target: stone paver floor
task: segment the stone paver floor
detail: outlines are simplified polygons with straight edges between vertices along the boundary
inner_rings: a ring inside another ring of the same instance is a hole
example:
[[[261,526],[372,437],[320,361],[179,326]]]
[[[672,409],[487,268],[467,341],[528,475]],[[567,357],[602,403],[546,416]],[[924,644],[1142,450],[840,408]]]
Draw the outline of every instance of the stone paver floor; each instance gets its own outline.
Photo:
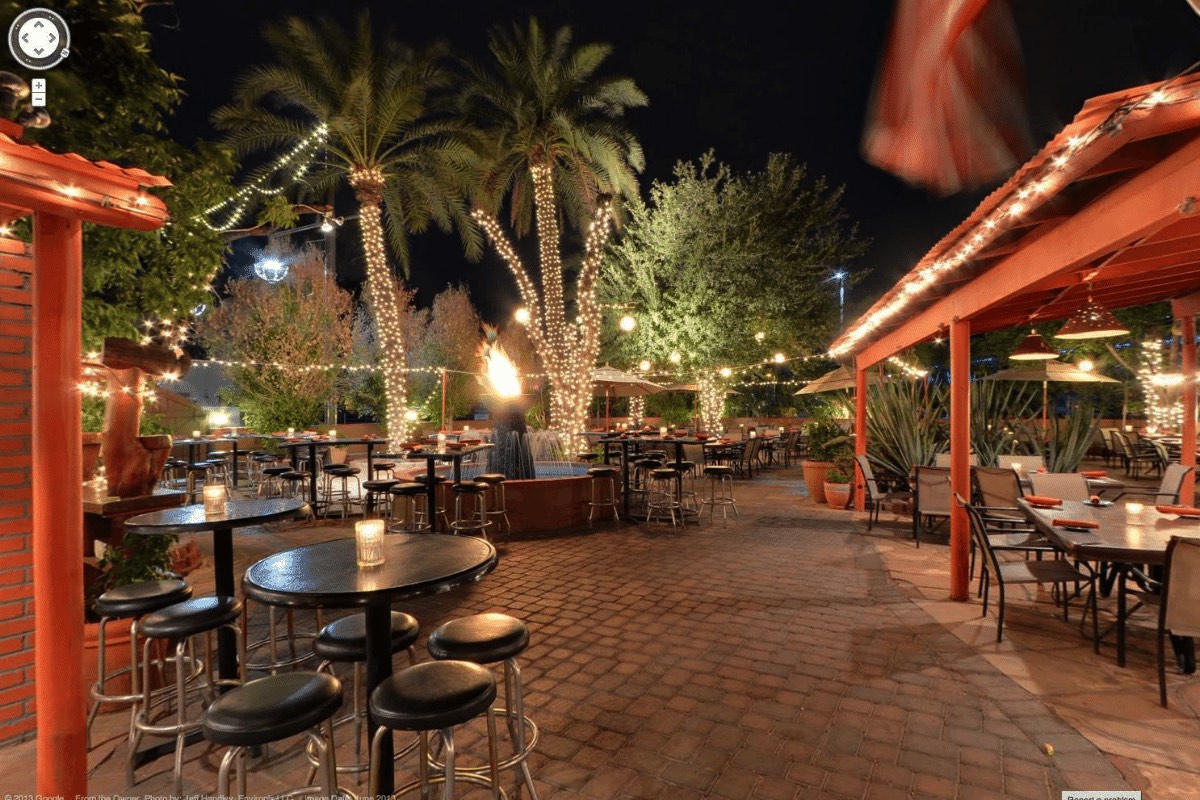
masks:
[[[979,605],[948,603],[942,577],[948,549],[934,541],[914,549],[897,519],[867,533],[861,518],[813,507],[799,487],[799,469],[775,470],[736,486],[742,519],[699,526],[631,525],[500,544],[501,566],[472,587],[405,605],[427,632],[448,618],[488,610],[504,611],[528,621],[534,637],[524,659],[528,709],[543,731],[531,765],[541,798],[844,798],[1059,798],[1063,789],[1147,789],[1146,798],[1186,797],[1200,782],[1200,757],[1186,747],[1200,738],[1194,687],[1172,689],[1172,710],[1157,709],[1149,636],[1136,645],[1129,670],[1116,670],[1110,648],[1096,657],[1074,627],[1065,625],[1045,598],[1013,598],[1005,644],[994,644],[994,618],[978,621]],[[170,758],[142,768],[134,788],[124,782],[124,713],[109,713],[97,725],[90,791],[125,796],[170,794]],[[287,546],[349,534],[349,523],[321,522],[236,534],[235,550],[242,565]],[[250,794],[268,794],[305,773],[295,745],[270,750],[271,763],[250,776]],[[0,783],[8,793],[32,791],[32,742],[0,750]],[[188,792],[213,792],[218,754],[201,743],[188,747],[185,771]],[[212,574],[204,567],[192,576],[201,592]]]

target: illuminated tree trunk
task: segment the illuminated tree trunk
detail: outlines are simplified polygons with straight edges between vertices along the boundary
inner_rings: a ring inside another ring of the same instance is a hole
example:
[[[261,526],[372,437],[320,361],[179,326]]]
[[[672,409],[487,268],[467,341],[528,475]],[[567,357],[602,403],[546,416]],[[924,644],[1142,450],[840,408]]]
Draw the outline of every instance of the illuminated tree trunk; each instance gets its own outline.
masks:
[[[705,431],[712,432],[718,429],[723,412],[725,397],[725,387],[711,374],[702,371],[698,378],[698,382],[701,418],[702,425]]]
[[[611,228],[611,207],[607,197],[600,202],[586,233],[584,258],[580,270],[575,300],[575,316],[569,319],[564,290],[557,208],[553,192],[552,169],[548,166],[533,166],[531,170],[534,186],[535,209],[539,241],[540,288],[533,282],[515,250],[494,218],[478,209],[472,214],[484,229],[516,278],[523,302],[530,315],[527,325],[531,341],[544,366],[550,390],[550,427],[564,435],[568,447],[581,446],[580,435],[586,428],[588,403],[591,397],[591,374],[600,350],[600,307],[596,297],[596,285],[604,250]]]
[[[384,239],[381,208],[384,177],[379,171],[362,169],[351,171],[350,182],[360,206],[359,220],[367,266],[366,299],[375,321],[386,399],[387,431],[390,438],[400,441],[409,438],[409,421],[406,417],[407,405],[407,365],[399,302],[401,294],[399,284],[388,265]]]

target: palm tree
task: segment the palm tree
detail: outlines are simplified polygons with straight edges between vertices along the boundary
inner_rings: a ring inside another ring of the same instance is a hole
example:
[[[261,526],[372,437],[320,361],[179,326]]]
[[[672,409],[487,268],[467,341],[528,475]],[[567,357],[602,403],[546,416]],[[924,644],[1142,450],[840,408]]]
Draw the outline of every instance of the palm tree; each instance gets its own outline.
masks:
[[[292,148],[322,123],[328,130],[325,149],[309,176],[310,187],[319,196],[346,181],[359,204],[359,222],[367,267],[366,298],[375,321],[386,396],[387,427],[391,436],[407,437],[407,361],[401,323],[402,303],[406,303],[399,279],[388,263],[388,243],[405,276],[409,265],[409,235],[425,231],[432,222],[445,231],[457,228],[469,254],[480,250],[479,234],[464,220],[465,188],[474,155],[464,128],[448,115],[436,115],[435,97],[447,85],[448,74],[443,68],[441,47],[419,53],[399,43],[388,34],[376,35],[367,12],[362,12],[351,36],[328,18],[312,21],[293,17],[266,30],[264,36],[273,49],[276,63],[253,67],[236,82],[234,102],[217,110],[212,117],[241,154]]]
[[[462,96],[462,111],[481,132],[486,147],[473,196],[473,215],[488,234],[513,273],[529,316],[528,331],[548,376],[552,396],[551,424],[573,435],[582,429],[590,393],[590,374],[599,351],[600,308],[595,295],[596,280],[611,221],[613,197],[636,197],[636,174],[645,166],[640,144],[622,123],[625,110],[647,104],[647,99],[630,78],[601,77],[598,73],[612,47],[598,42],[574,47],[570,27],[561,27],[548,38],[534,18],[525,27],[494,28],[488,46],[495,60],[491,68],[468,64],[470,81]],[[510,224],[518,237],[527,235],[535,221],[539,250],[537,282],[527,269],[496,219],[507,201]],[[570,288],[560,252],[561,215],[567,224],[584,234],[584,259]]]

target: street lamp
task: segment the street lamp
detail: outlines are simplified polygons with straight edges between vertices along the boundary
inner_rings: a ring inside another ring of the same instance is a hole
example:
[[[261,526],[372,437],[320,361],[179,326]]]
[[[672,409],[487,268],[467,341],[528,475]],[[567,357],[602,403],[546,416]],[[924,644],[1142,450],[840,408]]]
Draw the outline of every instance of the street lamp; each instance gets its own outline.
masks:
[[[833,273],[827,281],[836,281],[838,284],[839,308],[839,327],[844,327],[844,311],[845,289],[848,276],[847,272],[839,269]]]

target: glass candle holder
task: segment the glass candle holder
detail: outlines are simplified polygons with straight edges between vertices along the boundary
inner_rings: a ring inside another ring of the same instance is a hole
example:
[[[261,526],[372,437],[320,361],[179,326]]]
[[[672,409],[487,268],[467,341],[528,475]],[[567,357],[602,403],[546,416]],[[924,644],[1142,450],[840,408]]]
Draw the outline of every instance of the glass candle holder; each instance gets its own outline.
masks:
[[[469,424],[464,424],[463,427],[463,432],[469,432],[470,428]]]
[[[328,433],[329,439],[333,440],[337,439],[337,431],[334,429],[330,429]]]
[[[291,427],[287,428],[287,435],[292,437],[295,433],[295,429],[294,427]]]
[[[437,433],[437,445],[439,450],[444,450],[447,441],[447,437],[445,433]]]
[[[191,438],[195,439],[199,439],[201,436],[201,431],[197,430],[193,430],[191,433]]]
[[[356,551],[356,562],[359,567],[375,566],[384,563],[384,545],[385,525],[384,520],[372,519],[370,520],[362,520],[355,523]]]
[[[668,428],[664,426],[665,427],[660,427],[659,432],[661,437],[666,437],[668,433]]]
[[[225,513],[226,493],[224,485],[206,485],[203,489],[203,499],[205,515],[221,515]]]

